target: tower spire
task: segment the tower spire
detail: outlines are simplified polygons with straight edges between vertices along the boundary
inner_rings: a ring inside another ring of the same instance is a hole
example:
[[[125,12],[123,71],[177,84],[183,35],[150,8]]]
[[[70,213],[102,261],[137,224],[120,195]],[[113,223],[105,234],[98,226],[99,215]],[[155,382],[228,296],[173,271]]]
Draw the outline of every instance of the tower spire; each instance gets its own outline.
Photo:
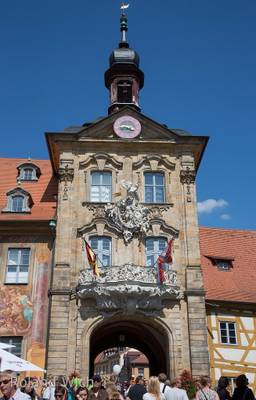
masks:
[[[109,113],[119,110],[123,106],[128,105],[140,111],[139,102],[139,90],[144,86],[144,73],[139,68],[139,56],[137,52],[130,48],[127,39],[128,24],[125,10],[130,6],[128,4],[123,3],[121,7],[120,27],[121,35],[121,40],[118,47],[111,54],[109,60],[109,68],[105,73],[105,86],[110,90],[110,100]]]
[[[127,41],[127,36],[128,26],[127,19],[125,11],[129,6],[129,4],[124,4],[124,2],[123,1],[121,8],[120,26],[121,36],[121,42],[119,43],[119,47],[129,47],[129,45]]]

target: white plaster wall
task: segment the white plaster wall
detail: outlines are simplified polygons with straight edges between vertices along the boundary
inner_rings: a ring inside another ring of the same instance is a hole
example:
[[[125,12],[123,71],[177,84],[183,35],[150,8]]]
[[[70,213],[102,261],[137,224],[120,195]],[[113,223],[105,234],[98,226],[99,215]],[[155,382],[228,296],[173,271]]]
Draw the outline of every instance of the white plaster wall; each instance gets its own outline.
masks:
[[[244,350],[240,350],[235,348],[219,348],[218,350],[221,355],[225,358],[232,361],[238,361],[241,359],[244,352]]]
[[[244,333],[240,333],[240,338],[242,346],[248,346],[248,341],[245,334]]]
[[[247,330],[254,330],[254,327],[253,318],[249,317],[242,317],[241,320],[244,326]]]
[[[256,363],[256,350],[250,350],[248,354],[245,359],[245,363],[246,362]]]
[[[211,318],[211,322],[212,328],[216,328],[216,315],[212,313]]]

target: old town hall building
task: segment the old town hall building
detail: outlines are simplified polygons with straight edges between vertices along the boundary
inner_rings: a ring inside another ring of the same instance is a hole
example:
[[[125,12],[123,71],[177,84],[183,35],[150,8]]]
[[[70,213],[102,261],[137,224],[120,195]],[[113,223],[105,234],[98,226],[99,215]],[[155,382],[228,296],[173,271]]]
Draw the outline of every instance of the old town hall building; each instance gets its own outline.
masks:
[[[55,375],[66,374],[77,368],[83,377],[91,376],[96,355],[107,349],[123,345],[138,349],[149,359],[151,375],[165,370],[172,378],[185,368],[190,369],[195,376],[209,374],[215,381],[222,374],[232,377],[244,372],[249,374],[250,384],[256,385],[256,352],[255,291],[252,287],[256,277],[255,232],[226,230],[198,227],[195,178],[208,140],[207,136],[194,136],[182,130],[169,128],[141,113],[138,95],[144,84],[144,75],[139,66],[139,56],[127,43],[127,16],[121,15],[121,40],[118,47],[110,55],[108,69],[105,73],[105,84],[111,97],[107,116],[81,126],[67,128],[62,132],[46,132],[50,160],[0,159],[0,264],[0,341],[16,344],[14,352],[43,367]],[[86,242],[97,257],[98,275],[95,266],[89,264],[86,252]],[[168,261],[165,257],[168,249],[170,254]],[[158,265],[161,254],[163,263]]]

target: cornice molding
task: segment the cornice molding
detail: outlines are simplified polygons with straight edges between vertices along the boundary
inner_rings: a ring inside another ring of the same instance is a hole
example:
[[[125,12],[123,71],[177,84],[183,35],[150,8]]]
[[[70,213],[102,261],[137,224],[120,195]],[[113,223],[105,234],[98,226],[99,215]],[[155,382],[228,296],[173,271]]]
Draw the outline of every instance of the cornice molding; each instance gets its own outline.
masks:
[[[109,155],[108,153],[102,152],[98,152],[88,157],[83,161],[82,160],[79,164],[79,168],[82,169],[86,168],[89,164],[93,163],[97,165],[99,169],[99,170],[103,170],[106,164],[107,163],[108,163],[117,169],[122,169],[123,165],[123,163],[119,161],[114,157]]]
[[[158,168],[158,165],[162,165],[166,167],[168,169],[174,170],[175,168],[175,163],[173,163],[167,159],[168,158],[156,154],[152,154],[152,155],[145,156],[138,161],[134,162],[133,165],[132,164],[134,170],[141,168],[144,164],[149,165],[151,169],[155,169]]]

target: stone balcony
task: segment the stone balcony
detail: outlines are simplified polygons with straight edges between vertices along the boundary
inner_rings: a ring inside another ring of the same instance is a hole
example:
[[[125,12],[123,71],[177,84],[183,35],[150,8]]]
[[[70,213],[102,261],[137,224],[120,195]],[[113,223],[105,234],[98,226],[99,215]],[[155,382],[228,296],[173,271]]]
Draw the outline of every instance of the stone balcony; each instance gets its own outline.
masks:
[[[156,268],[135,265],[129,263],[121,266],[115,266],[106,268],[100,270],[100,276],[96,277],[91,269],[82,270],[79,278],[79,282],[76,288],[76,296],[80,301],[80,312],[82,316],[89,313],[93,310],[103,315],[111,315],[117,312],[132,314],[136,312],[141,312],[147,315],[151,315],[162,310],[166,305],[176,299],[181,299],[183,296],[183,292],[177,283],[177,275],[175,271],[169,270],[164,273],[165,279],[163,284],[159,284]]]

